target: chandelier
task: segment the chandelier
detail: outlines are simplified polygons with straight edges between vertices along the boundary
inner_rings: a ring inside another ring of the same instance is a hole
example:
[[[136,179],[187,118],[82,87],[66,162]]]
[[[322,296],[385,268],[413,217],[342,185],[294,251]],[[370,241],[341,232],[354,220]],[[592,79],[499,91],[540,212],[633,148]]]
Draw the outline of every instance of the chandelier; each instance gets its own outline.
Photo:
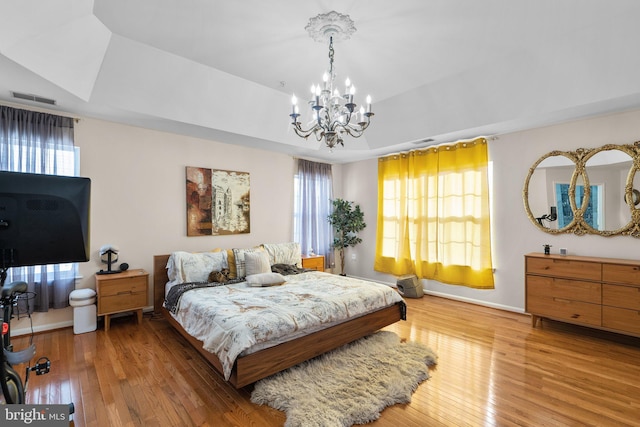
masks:
[[[334,66],[334,54],[333,41],[347,40],[354,31],[353,21],[347,16],[333,11],[326,14],[321,14],[310,20],[306,28],[314,41],[329,41],[329,66],[322,78],[322,83],[311,85],[311,97],[308,103],[311,109],[311,116],[308,123],[308,129],[304,129],[300,119],[301,115],[298,108],[298,101],[294,93],[292,97],[292,104],[291,123],[297,135],[306,139],[313,134],[318,141],[324,141],[331,151],[336,145],[344,146],[343,136],[348,135],[355,138],[360,137],[370,124],[370,119],[374,114],[371,110],[371,96],[366,97],[366,110],[364,106],[358,107],[354,101],[355,87],[350,80],[346,79],[344,92],[340,93],[335,80],[337,75]]]

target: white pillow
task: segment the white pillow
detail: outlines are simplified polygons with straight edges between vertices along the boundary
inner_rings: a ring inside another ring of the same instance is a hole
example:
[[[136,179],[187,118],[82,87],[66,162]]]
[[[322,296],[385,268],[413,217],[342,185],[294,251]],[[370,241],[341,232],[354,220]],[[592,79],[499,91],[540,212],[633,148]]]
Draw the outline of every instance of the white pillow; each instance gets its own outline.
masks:
[[[199,282],[206,282],[211,271],[219,271],[224,268],[228,268],[227,255],[226,251],[216,252],[209,252],[191,253],[182,251],[172,252],[167,264],[169,281],[176,283]]]
[[[245,266],[245,272],[247,277],[251,275],[263,273],[270,273],[271,269],[269,259],[269,257],[266,252],[262,251],[257,252],[247,252],[244,254]]]
[[[265,273],[255,274],[247,276],[246,280],[248,284],[252,287],[265,287],[269,286],[280,285],[286,282],[286,280],[284,276],[278,273],[269,272],[271,273]]]
[[[282,264],[295,265],[302,268],[301,257],[301,251],[300,244],[296,242],[287,242],[289,243],[265,244],[262,245],[269,255],[271,265],[276,264]]]
[[[232,250],[234,255],[236,271],[236,278],[242,278],[246,277],[245,256],[247,253],[264,252],[264,249],[261,247],[254,248],[235,248]]]

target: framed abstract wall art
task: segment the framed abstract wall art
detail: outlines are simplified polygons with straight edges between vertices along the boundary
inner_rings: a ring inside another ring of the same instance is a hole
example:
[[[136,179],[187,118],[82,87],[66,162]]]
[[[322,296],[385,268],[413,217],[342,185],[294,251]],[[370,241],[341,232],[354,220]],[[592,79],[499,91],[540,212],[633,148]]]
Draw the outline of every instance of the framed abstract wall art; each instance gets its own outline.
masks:
[[[208,236],[238,234],[250,233],[250,175],[246,172],[230,171],[196,167],[186,167],[187,236]]]

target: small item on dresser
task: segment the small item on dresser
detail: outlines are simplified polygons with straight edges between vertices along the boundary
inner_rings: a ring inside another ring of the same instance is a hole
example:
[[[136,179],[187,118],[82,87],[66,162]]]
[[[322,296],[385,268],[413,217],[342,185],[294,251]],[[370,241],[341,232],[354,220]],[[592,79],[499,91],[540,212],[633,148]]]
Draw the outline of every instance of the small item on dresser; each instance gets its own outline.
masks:
[[[546,244],[543,245],[544,249],[544,254],[546,255],[550,255],[550,249],[552,245]]]
[[[118,259],[118,255],[119,251],[118,247],[111,244],[107,244],[102,246],[99,251],[101,262],[107,264],[108,266],[107,270],[101,270],[95,274],[115,274],[121,272],[118,270],[112,270],[112,266]]]
[[[567,249],[565,248],[560,248],[559,253],[560,255],[564,256],[568,255]]]

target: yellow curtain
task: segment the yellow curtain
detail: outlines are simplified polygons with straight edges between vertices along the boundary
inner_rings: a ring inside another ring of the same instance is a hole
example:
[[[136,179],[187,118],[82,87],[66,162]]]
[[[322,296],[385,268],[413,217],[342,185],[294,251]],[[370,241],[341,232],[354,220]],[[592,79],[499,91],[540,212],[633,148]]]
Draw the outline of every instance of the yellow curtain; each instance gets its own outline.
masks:
[[[397,275],[413,273],[422,278],[432,279],[445,283],[491,290],[494,286],[492,266],[489,209],[488,164],[487,144],[483,137],[472,141],[398,154],[379,159],[378,180],[378,222],[374,270]]]

